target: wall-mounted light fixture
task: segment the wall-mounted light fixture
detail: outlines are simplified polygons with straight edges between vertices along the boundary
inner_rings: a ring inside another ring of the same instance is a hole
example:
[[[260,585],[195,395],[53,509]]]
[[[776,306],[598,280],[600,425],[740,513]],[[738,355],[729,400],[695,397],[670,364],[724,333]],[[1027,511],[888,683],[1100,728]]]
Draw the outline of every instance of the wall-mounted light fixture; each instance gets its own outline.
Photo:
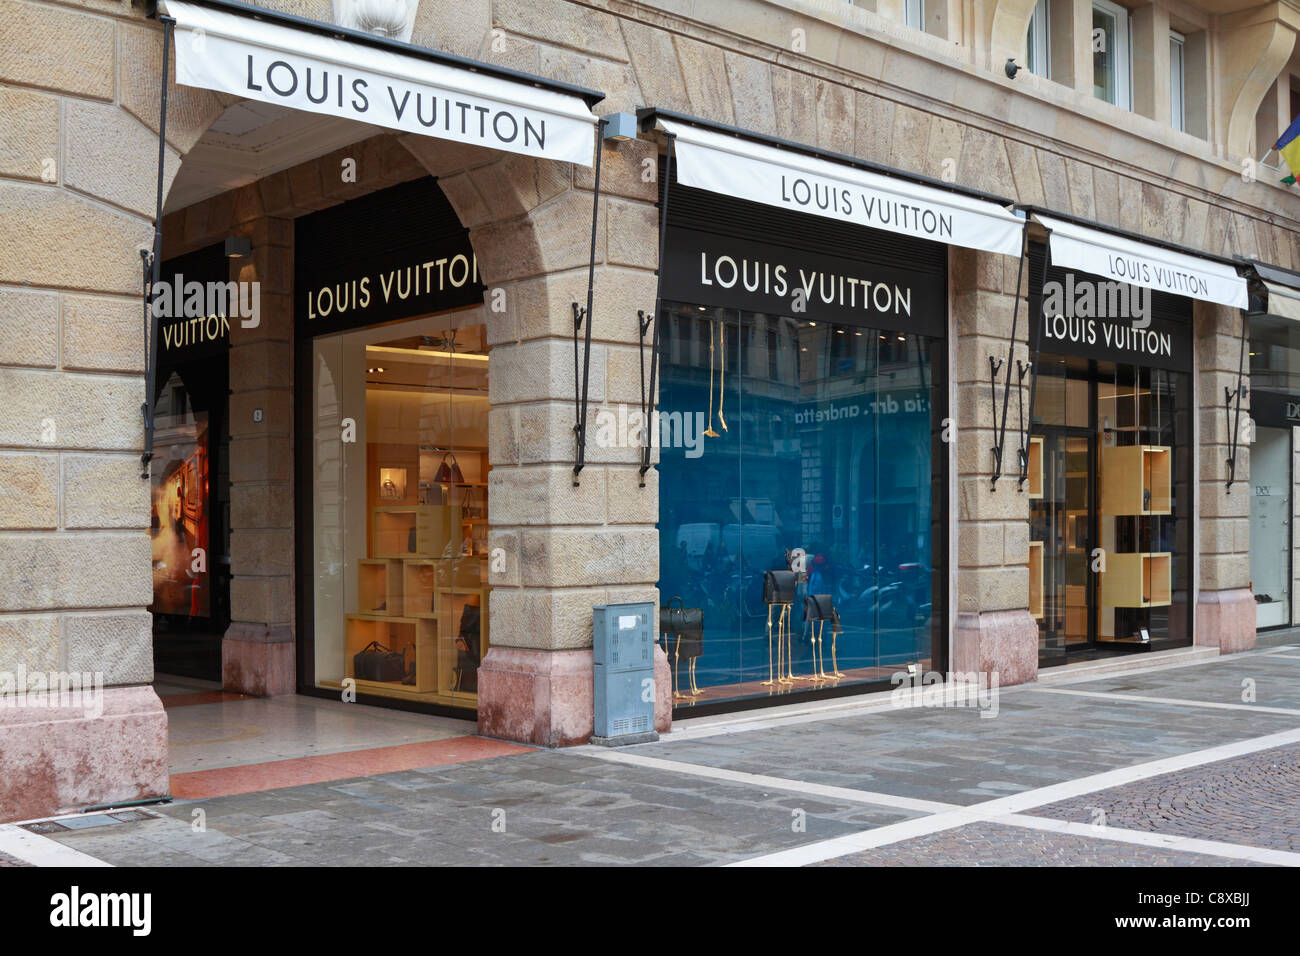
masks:
[[[608,114],[601,118],[605,121],[603,137],[606,141],[623,142],[636,138],[637,132],[637,121],[635,115],[630,113],[621,112]]]
[[[225,238],[224,247],[224,253],[227,258],[245,258],[251,255],[252,246],[250,237],[233,236]]]

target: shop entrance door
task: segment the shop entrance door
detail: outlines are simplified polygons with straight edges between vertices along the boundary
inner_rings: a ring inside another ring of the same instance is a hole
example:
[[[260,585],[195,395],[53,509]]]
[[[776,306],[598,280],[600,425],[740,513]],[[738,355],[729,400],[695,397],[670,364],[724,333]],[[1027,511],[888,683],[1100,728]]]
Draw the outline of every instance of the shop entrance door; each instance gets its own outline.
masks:
[[[1040,624],[1040,658],[1045,662],[1063,662],[1068,651],[1090,646],[1095,640],[1094,590],[1096,576],[1090,573],[1090,557],[1095,537],[1095,457],[1093,433],[1087,428],[1042,427],[1044,480],[1042,497],[1034,501],[1031,517],[1031,540],[1043,542],[1043,600]]]
[[[1259,427],[1251,451],[1251,579],[1256,602],[1258,628],[1285,626],[1291,623],[1290,589],[1291,569],[1291,458],[1292,454],[1291,429]]]

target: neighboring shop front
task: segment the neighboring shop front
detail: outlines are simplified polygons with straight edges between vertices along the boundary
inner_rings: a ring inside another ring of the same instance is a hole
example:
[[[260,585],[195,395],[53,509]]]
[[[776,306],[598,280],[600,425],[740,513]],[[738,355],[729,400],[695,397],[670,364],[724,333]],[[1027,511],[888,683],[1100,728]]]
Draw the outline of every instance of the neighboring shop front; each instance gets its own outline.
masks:
[[[1040,627],[1040,666],[1123,652],[1157,650],[1189,645],[1193,640],[1197,452],[1192,378],[1195,373],[1194,298],[1244,308],[1245,284],[1232,265],[1096,229],[1044,213],[1033,218],[1049,232],[1048,242],[1033,242],[1030,251],[1031,315],[1040,316],[1036,383],[1033,391],[1028,486],[1031,503],[1029,606]]]
[[[154,665],[159,672],[207,680],[221,680],[221,643],[230,618],[230,506],[228,417],[230,322],[226,300],[207,296],[207,290],[228,282],[230,269],[225,244],[217,244],[165,261],[161,273],[173,303],[189,301],[191,306],[168,310],[177,314],[160,322],[155,386],[156,426],[153,461],[150,466],[151,502],[150,527],[153,592]]]
[[[678,713],[761,704],[793,694],[844,694],[881,686],[899,674],[947,671],[950,627],[948,458],[943,423],[948,417],[948,243],[965,225],[984,242],[1018,252],[1021,225],[995,203],[851,165],[853,161],[660,112],[648,114],[673,141],[660,162],[667,203],[659,349],[660,594],[662,605],[700,611],[700,633],[664,633]],[[796,569],[793,593],[778,597],[764,591],[768,573]]]
[[[1297,431],[1300,427],[1300,274],[1251,261],[1251,273],[1259,280],[1250,315],[1249,336],[1251,389],[1250,494],[1251,582],[1256,604],[1256,623],[1259,630],[1300,624],[1300,608],[1295,600],[1296,550],[1296,479]]]

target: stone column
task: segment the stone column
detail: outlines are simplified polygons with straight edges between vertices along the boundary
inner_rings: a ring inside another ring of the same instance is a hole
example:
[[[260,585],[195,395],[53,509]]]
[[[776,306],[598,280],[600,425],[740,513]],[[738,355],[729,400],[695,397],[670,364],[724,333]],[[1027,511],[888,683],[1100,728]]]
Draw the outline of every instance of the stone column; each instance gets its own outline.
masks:
[[[1038,666],[1038,627],[1028,608],[1029,500],[1025,491],[1019,490],[1017,390],[1014,359],[1007,367],[1018,262],[1015,258],[953,247],[950,252],[956,359],[954,364],[957,479],[956,627],[952,638],[952,672],[996,674],[1000,686],[1035,680]],[[998,424],[1002,414],[1002,383],[1012,375],[1002,475],[993,487],[994,416],[989,381],[989,356],[1003,360],[998,387]],[[1027,305],[1022,301],[1016,339],[1022,343],[1027,340]],[[1016,348],[1016,358],[1028,360],[1024,344]],[[1028,288],[1028,262],[1021,283]]]
[[[575,168],[572,187],[534,208],[522,222],[489,224],[470,230],[486,285],[491,349],[490,384],[491,646],[479,671],[479,729],[482,734],[550,746],[585,743],[593,730],[592,609],[597,604],[645,601],[658,607],[658,481],[653,469],[639,487],[640,448],[600,430],[608,415],[640,410],[640,385],[637,308],[653,309],[658,231],[654,181],[643,182],[641,160],[654,158],[653,144],[634,141],[605,147],[590,363],[586,464],[575,485],[574,387],[572,302],[586,303],[593,181],[591,169]],[[537,173],[516,159],[471,173],[481,195],[502,187],[502,172],[530,183]],[[667,731],[671,706],[667,660],[657,651],[656,726]],[[459,183],[443,182],[458,211],[467,206]],[[529,255],[522,234],[531,234],[536,251]]]
[[[1236,389],[1241,350],[1242,319],[1240,310],[1198,301],[1194,305],[1196,364],[1198,378],[1199,466],[1197,489],[1200,546],[1198,556],[1199,585],[1194,634],[1194,644],[1218,647],[1222,654],[1255,647],[1256,608],[1250,586],[1249,525],[1251,494],[1249,479],[1250,422],[1248,401],[1243,400],[1234,485],[1227,490],[1230,426],[1224,407],[1224,389]],[[1249,365],[1241,384],[1249,387]]]
[[[261,215],[233,230],[252,239],[252,256],[232,263],[231,279],[260,283],[259,324],[245,328],[244,321],[231,320],[229,427],[230,433],[231,529],[231,622],[222,642],[222,677],[224,689],[260,696],[293,693],[297,687],[294,629],[293,362],[292,274],[293,270],[293,221]]]

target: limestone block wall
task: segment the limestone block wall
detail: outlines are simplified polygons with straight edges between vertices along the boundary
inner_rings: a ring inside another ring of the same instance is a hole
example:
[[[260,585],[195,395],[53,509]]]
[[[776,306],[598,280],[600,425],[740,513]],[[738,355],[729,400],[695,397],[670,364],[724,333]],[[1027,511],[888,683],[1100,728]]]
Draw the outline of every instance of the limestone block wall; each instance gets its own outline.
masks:
[[[1195,643],[1219,647],[1221,652],[1241,651],[1255,646],[1256,608],[1250,585],[1250,452],[1249,393],[1242,403],[1241,424],[1237,428],[1235,480],[1230,490],[1227,486],[1229,453],[1234,421],[1229,420],[1224,403],[1225,389],[1237,388],[1241,346],[1242,320],[1240,311],[1197,301],[1194,311],[1198,406],[1199,456],[1198,511],[1199,546],[1198,571],[1200,589],[1196,610]],[[1249,357],[1240,384],[1249,390]]]

